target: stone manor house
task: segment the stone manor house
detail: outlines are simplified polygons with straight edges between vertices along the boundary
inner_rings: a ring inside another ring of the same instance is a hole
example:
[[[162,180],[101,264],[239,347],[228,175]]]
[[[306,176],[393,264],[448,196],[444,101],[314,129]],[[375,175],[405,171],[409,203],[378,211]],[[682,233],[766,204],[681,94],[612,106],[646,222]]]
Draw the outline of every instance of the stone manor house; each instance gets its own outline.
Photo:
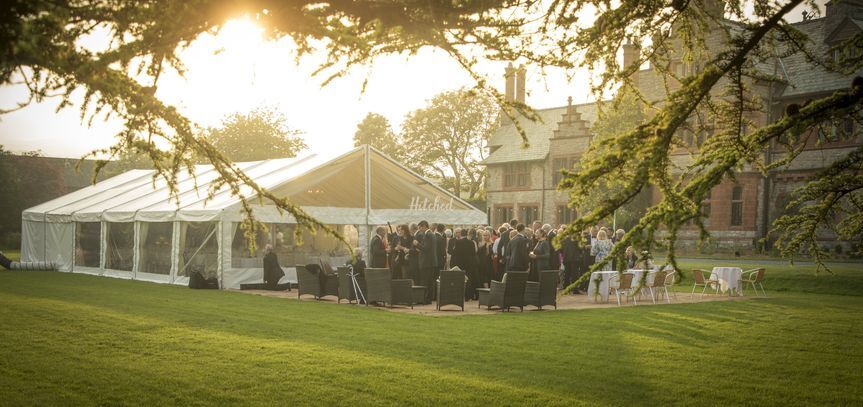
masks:
[[[489,142],[489,154],[484,162],[488,170],[486,189],[489,220],[495,227],[515,217],[526,224],[535,220],[552,224],[568,223],[579,214],[567,206],[567,194],[556,190],[560,177],[559,169],[570,167],[580,159],[592,139],[591,127],[597,116],[597,107],[594,103],[570,105],[538,110],[541,121],[520,120],[531,145],[524,149],[515,126],[506,118]],[[759,239],[765,237],[773,220],[781,215],[794,190],[817,172],[860,146],[863,138],[859,124],[849,120],[837,125],[822,126],[818,133],[820,143],[810,142],[803,153],[788,166],[770,172],[766,177],[754,169],[745,168],[737,174],[737,182],[725,181],[711,190],[709,197],[701,205],[716,248],[727,250],[752,250]],[[755,126],[768,124],[782,117],[787,105],[831,95],[835,90],[849,88],[853,77],[827,72],[809,63],[802,54],[772,60],[772,66],[763,67],[782,80],[757,84],[751,88],[763,99],[766,112],[748,118]],[[828,2],[824,17],[799,22],[794,25],[807,34],[816,50],[826,53],[831,46],[863,31],[863,1]],[[650,100],[666,100],[666,90],[660,77],[653,69],[643,67],[634,77],[637,88]],[[508,99],[525,102],[525,69],[507,67],[505,94]],[[697,70],[697,63],[692,66],[679,60],[672,60],[671,70],[681,77]],[[694,226],[680,234],[680,244],[685,247],[698,241],[698,233]],[[627,44],[623,49],[624,67],[637,58],[639,48]],[[689,149],[672,152],[674,160],[684,163],[689,159]],[[776,161],[785,151],[777,146],[766,153],[766,159]],[[697,149],[700,142],[699,137],[688,137],[689,148]],[[838,244],[828,235],[824,235],[825,245]],[[655,188],[651,193],[654,203],[660,198]],[[715,36],[707,41],[722,41],[724,37]]]

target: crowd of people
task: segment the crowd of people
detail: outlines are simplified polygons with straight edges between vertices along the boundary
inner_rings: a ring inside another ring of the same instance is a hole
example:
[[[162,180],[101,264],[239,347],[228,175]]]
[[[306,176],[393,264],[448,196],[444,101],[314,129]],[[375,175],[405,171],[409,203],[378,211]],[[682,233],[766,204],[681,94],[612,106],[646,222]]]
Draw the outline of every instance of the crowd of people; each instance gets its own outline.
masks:
[[[368,259],[362,263],[374,268],[390,268],[394,278],[413,279],[416,284],[432,288],[440,270],[456,267],[466,272],[468,283],[466,294],[467,300],[476,299],[476,288],[489,287],[492,280],[500,281],[506,271],[527,271],[529,281],[538,281],[540,270],[557,270],[561,272],[561,287],[566,287],[576,280],[594,264],[606,258],[624,234],[624,230],[611,231],[604,227],[593,227],[585,231],[583,241],[588,243],[583,245],[577,240],[566,238],[557,249],[552,243],[555,237],[563,231],[564,225],[556,227],[536,221],[527,226],[514,219],[496,228],[485,226],[447,228],[445,224],[430,224],[426,221],[397,225],[395,233],[387,233],[387,227],[378,227],[370,240]],[[634,268],[638,257],[629,246],[624,258],[607,264],[603,269],[612,270],[618,261],[625,262],[625,268]],[[434,294],[432,290],[426,290],[426,301],[430,302]]]

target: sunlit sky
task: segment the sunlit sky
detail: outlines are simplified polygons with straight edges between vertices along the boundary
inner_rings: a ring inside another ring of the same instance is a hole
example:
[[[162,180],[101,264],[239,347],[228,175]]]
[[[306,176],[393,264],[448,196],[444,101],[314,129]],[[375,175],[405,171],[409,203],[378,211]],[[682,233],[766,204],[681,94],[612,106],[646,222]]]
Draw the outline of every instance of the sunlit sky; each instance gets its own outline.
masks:
[[[350,74],[321,87],[324,76],[311,77],[322,57],[312,56],[296,64],[290,40],[266,41],[252,19],[244,17],[228,21],[216,35],[204,34],[180,54],[187,68],[185,77],[167,73],[160,80],[157,95],[163,101],[176,106],[193,121],[205,127],[218,125],[225,115],[235,112],[247,112],[257,107],[275,107],[285,113],[290,127],[304,132],[303,137],[313,153],[337,153],[350,149],[357,124],[371,111],[384,115],[397,130],[406,114],[427,104],[428,100],[440,92],[475,85],[469,75],[443,52],[425,48],[416,55],[394,55],[376,59],[372,65],[354,68]],[[73,107],[56,112],[59,99],[50,99],[0,117],[0,145],[13,152],[39,150],[46,156],[78,158],[92,150],[109,146],[121,125],[117,120],[103,121],[99,118],[89,127],[81,122],[79,108]],[[534,108],[562,106],[570,95],[576,103],[589,101],[587,72],[579,72],[569,83],[562,72],[550,70],[544,72],[527,68],[527,102]],[[0,108],[8,109],[27,99],[26,88],[19,86],[0,86]],[[478,68],[502,91],[504,62],[487,62]],[[367,74],[369,81],[364,94],[360,89]]]

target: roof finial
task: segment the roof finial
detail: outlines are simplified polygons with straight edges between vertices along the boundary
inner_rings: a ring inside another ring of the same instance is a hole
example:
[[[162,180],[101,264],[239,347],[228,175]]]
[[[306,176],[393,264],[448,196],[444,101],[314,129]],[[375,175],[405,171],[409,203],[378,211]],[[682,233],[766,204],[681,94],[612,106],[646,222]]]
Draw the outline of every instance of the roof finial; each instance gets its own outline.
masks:
[[[568,96],[567,100],[568,104],[568,106],[571,106],[572,104],[572,100],[573,100],[572,96]]]

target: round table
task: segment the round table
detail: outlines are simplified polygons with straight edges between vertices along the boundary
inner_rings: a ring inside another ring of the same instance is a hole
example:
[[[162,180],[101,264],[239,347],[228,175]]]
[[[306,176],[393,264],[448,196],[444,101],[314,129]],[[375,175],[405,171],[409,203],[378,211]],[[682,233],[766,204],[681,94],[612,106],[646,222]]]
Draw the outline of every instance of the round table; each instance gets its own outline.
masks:
[[[719,281],[720,290],[723,294],[727,292],[731,294],[743,295],[739,284],[742,276],[742,269],[739,267],[714,267],[711,273],[710,279]]]

